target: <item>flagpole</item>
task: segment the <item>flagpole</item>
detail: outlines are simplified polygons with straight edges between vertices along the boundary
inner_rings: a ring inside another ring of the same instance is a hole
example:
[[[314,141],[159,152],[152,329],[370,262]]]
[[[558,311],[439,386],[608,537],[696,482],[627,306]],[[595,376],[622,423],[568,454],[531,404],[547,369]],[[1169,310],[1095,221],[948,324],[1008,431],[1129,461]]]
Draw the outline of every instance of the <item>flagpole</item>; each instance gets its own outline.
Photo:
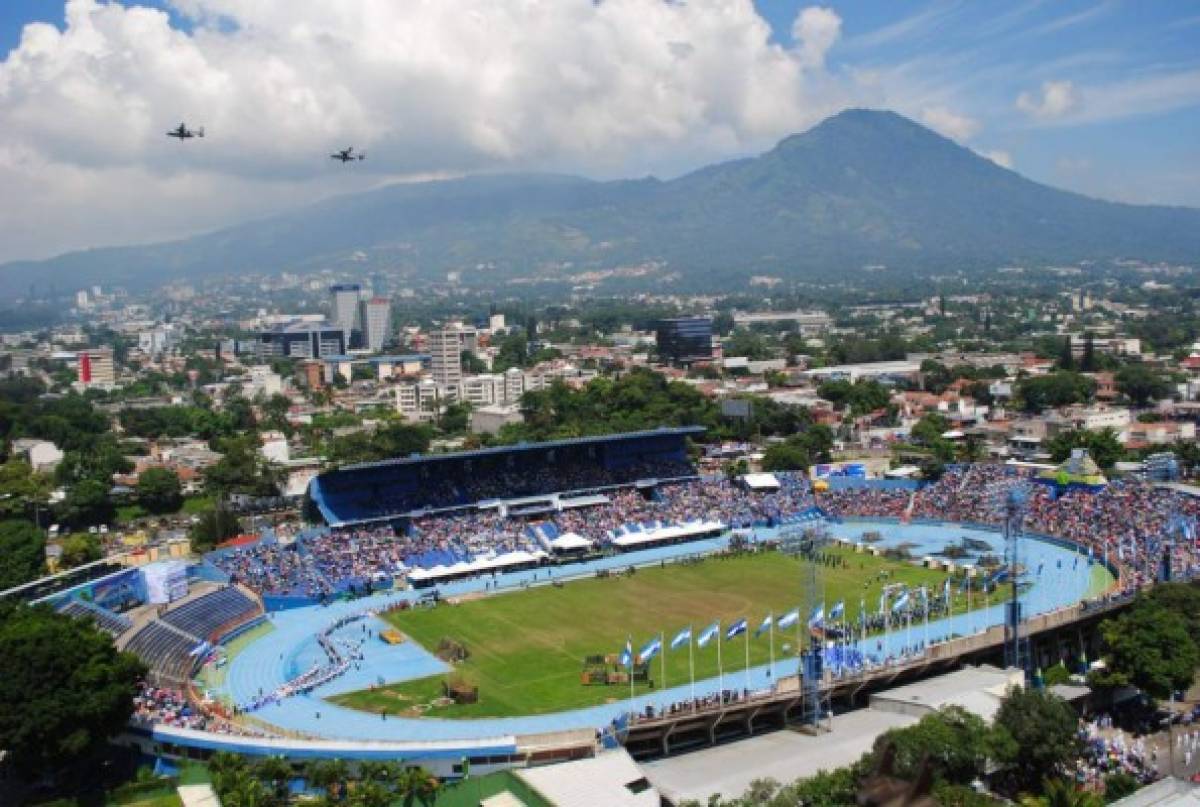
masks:
[[[719,684],[719,689],[722,694],[724,690],[722,658],[721,646],[723,643],[723,637],[721,634],[721,629],[719,621],[717,624],[717,632],[714,638],[717,640],[717,644]]]
[[[774,621],[772,617],[772,621],[769,625],[769,653],[770,657],[769,662],[769,676],[772,687],[774,686],[775,679],[774,666],[774,644],[773,637]]]
[[[660,630],[660,652],[662,660],[662,685],[661,689],[665,691],[667,688],[666,661],[666,656],[665,633]]]
[[[929,642],[929,613],[930,609],[928,592],[924,586],[922,589],[922,596],[924,611],[925,622],[924,623],[924,644],[927,649]]]
[[[749,639],[750,637],[747,623],[745,632],[745,666],[744,670],[745,684],[745,688],[748,694],[750,681],[749,670]]]
[[[689,665],[690,687],[693,710],[694,712],[696,708],[695,693],[694,670],[693,639],[691,626],[689,628],[688,642],[689,652]]]

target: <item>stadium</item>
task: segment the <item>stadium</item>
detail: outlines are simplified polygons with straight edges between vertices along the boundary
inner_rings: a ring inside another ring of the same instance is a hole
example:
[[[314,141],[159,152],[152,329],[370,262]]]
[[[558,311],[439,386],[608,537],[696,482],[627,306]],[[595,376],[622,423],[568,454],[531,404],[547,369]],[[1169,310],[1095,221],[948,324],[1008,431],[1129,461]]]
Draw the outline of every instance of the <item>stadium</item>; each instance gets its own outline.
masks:
[[[701,429],[676,428],[394,460],[344,468],[315,477],[308,496],[322,523],[276,529],[220,547],[198,562],[168,560],[116,572],[43,598],[59,610],[94,621],[152,670],[124,741],[157,758],[203,758],[217,750],[301,758],[404,759],[446,777],[593,756],[603,747],[627,746],[638,758],[677,751],[799,721],[820,720],[833,702],[883,681],[919,676],[1004,649],[1008,601],[1017,596],[1027,636],[1055,636],[1028,644],[1026,670],[1056,663],[1064,652],[1062,631],[1124,602],[1136,588],[1200,570],[1195,528],[1200,502],[1178,490],[1137,481],[1106,481],[1080,456],[1049,475],[992,463],[954,466],[932,484],[834,475],[815,484],[803,472],[761,473],[734,478],[698,474],[689,457]]]

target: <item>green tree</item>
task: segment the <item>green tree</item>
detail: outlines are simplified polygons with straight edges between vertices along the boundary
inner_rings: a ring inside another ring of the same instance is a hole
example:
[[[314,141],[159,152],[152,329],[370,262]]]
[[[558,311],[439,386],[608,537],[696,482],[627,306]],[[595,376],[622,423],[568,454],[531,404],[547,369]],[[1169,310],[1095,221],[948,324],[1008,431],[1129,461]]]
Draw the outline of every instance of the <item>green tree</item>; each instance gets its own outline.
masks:
[[[28,462],[18,458],[10,458],[0,466],[0,518],[23,518],[34,514],[36,506],[44,506],[50,492],[51,482],[45,475],[34,473]]]
[[[915,725],[900,729],[892,729],[876,738],[873,752],[879,754],[888,744],[895,748],[895,772],[898,777],[911,780],[917,778],[923,760],[928,760],[935,781],[956,784],[968,784],[985,772],[986,761],[996,753],[997,743],[992,731],[981,718],[957,706],[950,706],[925,716]]]
[[[1125,450],[1116,432],[1109,427],[1098,431],[1076,429],[1060,433],[1046,442],[1046,448],[1054,462],[1061,462],[1068,458],[1074,449],[1084,448],[1096,463],[1102,468],[1109,469],[1124,456]]]
[[[1029,798],[1022,801],[1023,807],[1102,807],[1104,800],[1096,794],[1077,787],[1074,783],[1062,778],[1047,779],[1043,784],[1044,795],[1040,798]]]
[[[1005,696],[993,722],[997,731],[994,759],[1007,767],[1007,772],[1019,791],[1034,792],[1042,781],[1065,772],[1079,755],[1083,747],[1077,733],[1077,717],[1065,700],[1039,690],[1014,687]]]
[[[1019,382],[1017,386],[1017,393],[1026,412],[1039,413],[1048,408],[1055,408],[1088,401],[1094,393],[1095,383],[1091,379],[1071,371],[1062,370],[1041,376],[1031,376]]]
[[[1136,686],[1154,698],[1165,699],[1175,690],[1189,687],[1200,661],[1200,652],[1185,617],[1171,611],[1143,596],[1130,609],[1116,618],[1107,620],[1101,626],[1104,668],[1093,671],[1088,680],[1096,688],[1111,688],[1128,685]]]
[[[295,776],[292,766],[283,757],[269,756],[256,761],[252,772],[258,779],[271,788],[272,795],[278,804],[286,804],[290,793],[290,782]]]
[[[466,402],[457,402],[446,407],[438,419],[439,428],[446,434],[460,434],[468,431],[471,409],[471,405]]]
[[[169,513],[178,511],[182,504],[183,499],[179,477],[173,470],[162,468],[150,468],[140,473],[137,484],[137,499],[139,504],[151,513]]]
[[[73,527],[85,527],[110,522],[115,512],[109,492],[109,485],[102,481],[92,478],[84,478],[69,489],[60,508],[62,520]]]
[[[258,451],[258,441],[254,434],[221,440],[219,447],[223,457],[204,471],[206,490],[219,496],[235,493],[243,493],[256,496],[272,496],[278,494],[278,485],[275,472]]]
[[[33,523],[21,520],[7,520],[0,522],[0,590],[4,590],[24,584],[38,578],[45,572],[45,540],[41,531],[37,529]]]
[[[463,372],[467,374],[480,374],[488,372],[487,364],[471,350],[463,350],[460,355]]]
[[[762,467],[764,471],[779,471],[802,470],[807,469],[810,464],[810,457],[805,448],[788,441],[771,445],[765,450],[762,461]]]
[[[72,568],[98,560],[102,557],[102,550],[97,536],[83,532],[79,532],[67,536],[62,542],[61,565],[65,568]]]
[[[240,524],[236,515],[228,510],[219,506],[204,511],[199,514],[189,533],[190,543],[193,551],[200,553],[210,551],[215,545],[240,533]]]
[[[1166,378],[1145,364],[1137,363],[1124,365],[1115,375],[1114,381],[1118,390],[1129,399],[1132,404],[1139,407],[1145,406],[1152,401],[1168,397],[1172,389]]]
[[[117,652],[110,638],[87,622],[60,615],[45,606],[0,605],[0,746],[10,755],[8,769],[23,777],[60,776],[71,772],[86,778],[95,772],[93,757],[104,748],[108,739],[123,730],[133,711],[133,697],[146,670],[134,655]]]
[[[1116,772],[1104,777],[1104,799],[1106,803],[1112,803],[1128,796],[1140,789],[1141,785],[1135,777],[1125,772]]]

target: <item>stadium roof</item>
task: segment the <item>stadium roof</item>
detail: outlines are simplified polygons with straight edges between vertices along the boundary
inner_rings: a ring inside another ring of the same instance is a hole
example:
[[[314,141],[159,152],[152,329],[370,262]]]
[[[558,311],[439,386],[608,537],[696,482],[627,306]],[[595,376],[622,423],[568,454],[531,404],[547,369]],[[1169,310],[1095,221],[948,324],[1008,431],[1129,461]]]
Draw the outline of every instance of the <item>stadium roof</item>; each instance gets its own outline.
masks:
[[[700,426],[662,427],[658,429],[635,432],[591,436],[536,443],[523,443],[459,452],[440,454],[415,454],[410,456],[346,466],[330,473],[336,473],[417,464],[438,461],[451,461],[495,456],[512,453],[581,446],[668,436],[690,437],[705,433],[706,429]]]

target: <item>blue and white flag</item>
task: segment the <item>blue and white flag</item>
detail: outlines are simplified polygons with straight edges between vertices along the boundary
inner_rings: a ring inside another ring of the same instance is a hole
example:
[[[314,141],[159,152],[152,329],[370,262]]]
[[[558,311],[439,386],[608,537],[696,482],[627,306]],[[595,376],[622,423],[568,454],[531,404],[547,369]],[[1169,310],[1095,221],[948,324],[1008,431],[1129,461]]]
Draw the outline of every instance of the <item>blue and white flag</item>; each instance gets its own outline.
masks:
[[[943,591],[943,598],[947,604],[950,602],[951,596],[951,581],[948,576],[944,582]]]
[[[910,597],[908,592],[906,589],[892,605],[892,612],[898,612],[902,610],[908,605]]]
[[[633,657],[632,643],[631,638],[628,638],[620,657],[619,662],[621,666],[632,667]]]
[[[711,641],[719,635],[720,627],[719,621],[713,623],[702,631],[697,640],[698,647],[704,647]]]
[[[692,629],[690,625],[677,633],[670,643],[670,650],[676,650],[681,646],[690,642],[692,638]]]
[[[879,613],[884,614],[886,610],[887,594],[886,587],[881,593],[879,603]]]
[[[824,609],[823,605],[818,605],[813,610],[808,620],[807,625],[809,629],[820,627],[824,620]]]
[[[733,624],[726,630],[725,637],[727,641],[743,633],[747,630],[747,622],[744,617]]]
[[[662,643],[660,637],[655,637],[647,642],[639,652],[638,659],[638,664],[645,664],[656,656],[662,650]]]
[[[773,615],[769,613],[755,631],[755,639],[770,629],[773,623]]]
[[[800,614],[798,607],[781,616],[776,623],[780,629],[786,629],[798,623]]]
[[[829,618],[832,620],[837,620],[843,618],[845,613],[845,605],[844,601],[839,600],[831,609],[829,613]]]

